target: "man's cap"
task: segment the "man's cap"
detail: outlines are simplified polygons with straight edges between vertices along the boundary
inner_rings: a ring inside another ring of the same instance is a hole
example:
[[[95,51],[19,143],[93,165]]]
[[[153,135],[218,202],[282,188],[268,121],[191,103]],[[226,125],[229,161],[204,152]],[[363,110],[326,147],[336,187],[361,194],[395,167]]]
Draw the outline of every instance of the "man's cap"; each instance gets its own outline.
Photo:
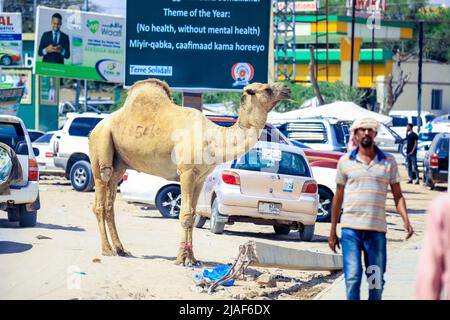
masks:
[[[377,132],[378,132],[380,125],[380,123],[376,120],[372,118],[363,118],[355,121],[350,129],[351,133],[353,133],[353,134],[359,129],[371,129]]]

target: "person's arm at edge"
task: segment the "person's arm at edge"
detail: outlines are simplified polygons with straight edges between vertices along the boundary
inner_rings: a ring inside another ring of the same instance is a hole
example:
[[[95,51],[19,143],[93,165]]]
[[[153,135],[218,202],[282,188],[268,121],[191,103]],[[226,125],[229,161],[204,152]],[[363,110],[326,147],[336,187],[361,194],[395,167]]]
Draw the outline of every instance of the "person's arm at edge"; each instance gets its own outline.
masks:
[[[401,190],[401,188],[400,183],[394,183],[396,184],[391,184],[391,188],[395,203],[397,210],[403,221],[405,230],[407,233],[405,240],[409,240],[412,236],[414,232],[412,227],[410,223],[407,211],[406,201]]]
[[[332,212],[332,222],[329,240],[329,246],[331,250],[335,253],[337,253],[336,247],[340,250],[340,241],[337,235],[337,226],[343,203],[345,186],[343,185],[337,184],[336,192],[333,199]]]

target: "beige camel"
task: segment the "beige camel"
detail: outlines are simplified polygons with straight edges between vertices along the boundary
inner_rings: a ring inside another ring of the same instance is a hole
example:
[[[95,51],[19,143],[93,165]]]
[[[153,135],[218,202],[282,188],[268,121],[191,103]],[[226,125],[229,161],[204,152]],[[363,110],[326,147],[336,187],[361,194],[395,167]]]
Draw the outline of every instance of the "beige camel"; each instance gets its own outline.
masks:
[[[180,107],[173,103],[169,87],[165,83],[155,79],[138,82],[130,89],[124,107],[100,123],[90,134],[90,153],[93,173],[95,181],[95,204],[93,209],[97,219],[100,230],[103,256],[116,253],[121,256],[128,255],[119,239],[114,219],[114,203],[118,184],[126,169],[132,169],[181,183],[181,204],[180,217],[182,236],[176,264],[192,265],[197,262],[194,256],[192,244],[193,223],[197,201],[205,179],[217,165],[243,156],[255,145],[267,120],[267,115],[278,101],[289,97],[290,92],[287,86],[280,84],[252,84],[245,88],[241,101],[240,117],[235,125],[229,128],[221,127],[210,121],[198,110]],[[113,251],[107,237],[105,220],[108,226],[113,247]]]

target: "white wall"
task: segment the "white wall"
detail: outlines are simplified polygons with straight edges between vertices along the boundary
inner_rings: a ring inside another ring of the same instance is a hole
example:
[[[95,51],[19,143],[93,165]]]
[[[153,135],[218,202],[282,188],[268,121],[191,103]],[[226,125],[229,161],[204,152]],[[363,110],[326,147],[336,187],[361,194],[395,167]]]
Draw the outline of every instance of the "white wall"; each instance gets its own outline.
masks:
[[[422,104],[422,110],[432,112],[436,114],[446,114],[450,113],[450,64],[437,63],[433,62],[424,62],[423,67]],[[393,110],[417,110],[418,86],[418,62],[417,60],[402,63],[402,68],[405,73],[410,75],[410,79],[407,85],[405,86],[403,94],[399,98],[396,103]],[[432,96],[432,89],[442,89],[442,110],[431,110]],[[396,67],[394,62],[394,68]]]

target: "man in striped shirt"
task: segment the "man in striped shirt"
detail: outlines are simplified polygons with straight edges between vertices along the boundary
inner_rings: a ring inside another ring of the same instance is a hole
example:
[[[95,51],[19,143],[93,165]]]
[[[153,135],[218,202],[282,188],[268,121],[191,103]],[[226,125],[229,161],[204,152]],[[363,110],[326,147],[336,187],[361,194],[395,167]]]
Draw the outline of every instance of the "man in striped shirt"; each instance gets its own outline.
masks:
[[[384,274],[386,270],[387,259],[386,248],[386,237],[387,227],[385,207],[388,189],[390,185],[398,212],[402,217],[407,235],[406,241],[413,235],[413,230],[409,221],[405,200],[402,194],[397,163],[393,156],[382,152],[375,144],[379,124],[376,120],[368,118],[356,121],[351,130],[358,148],[350,153],[342,157],[338,165],[338,170],[336,179],[337,189],[333,202],[332,215],[332,224],[329,242],[330,247],[336,254],[336,247],[340,249],[339,239],[336,232],[337,223],[342,209],[343,213],[341,218],[342,236],[341,242],[342,246],[347,296],[347,300],[360,300],[360,288],[363,270],[361,259],[363,252],[365,265],[365,271],[369,284],[369,300],[381,300],[384,286]]]

